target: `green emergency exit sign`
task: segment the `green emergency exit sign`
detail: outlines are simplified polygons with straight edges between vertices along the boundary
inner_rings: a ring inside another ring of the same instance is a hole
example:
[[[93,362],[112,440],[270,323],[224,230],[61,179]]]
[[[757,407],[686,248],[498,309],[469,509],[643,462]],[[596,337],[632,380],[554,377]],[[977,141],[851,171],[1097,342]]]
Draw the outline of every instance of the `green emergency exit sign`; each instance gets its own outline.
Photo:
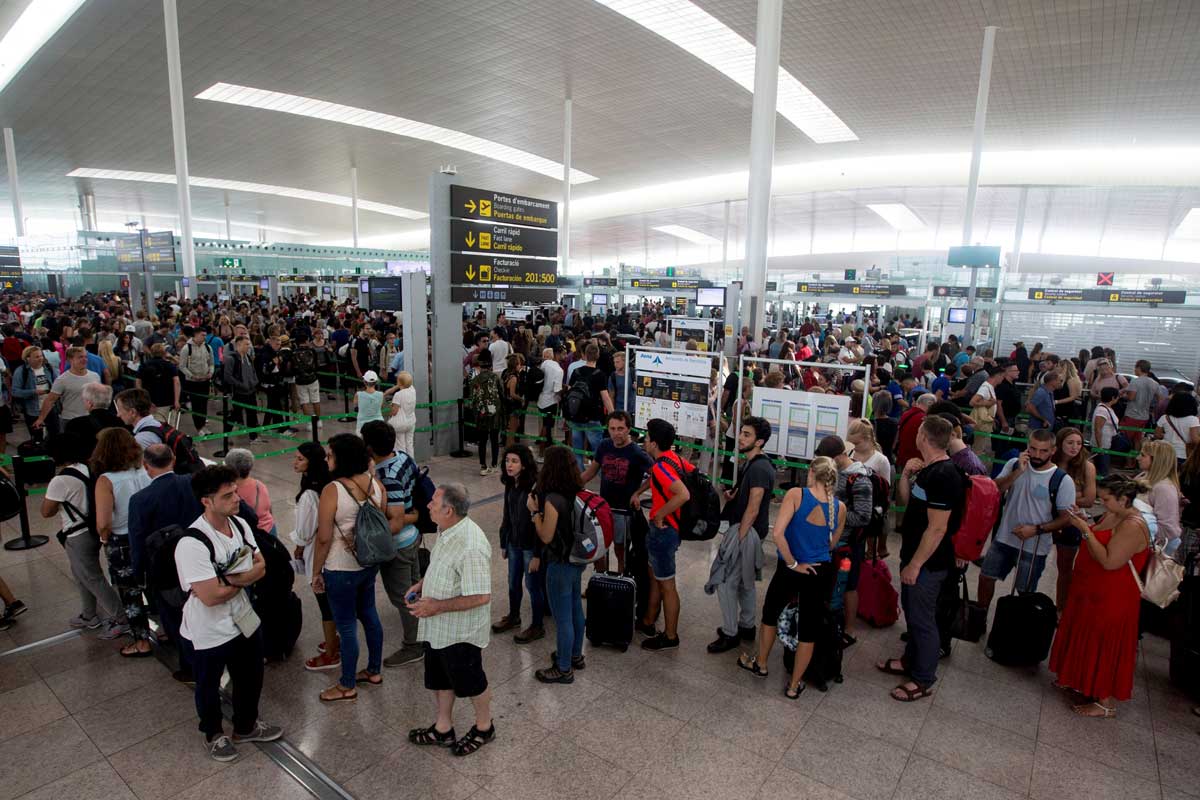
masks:
[[[224,268],[230,268],[232,269],[241,268],[242,264],[241,259],[237,257],[224,257],[216,259],[216,266]]]

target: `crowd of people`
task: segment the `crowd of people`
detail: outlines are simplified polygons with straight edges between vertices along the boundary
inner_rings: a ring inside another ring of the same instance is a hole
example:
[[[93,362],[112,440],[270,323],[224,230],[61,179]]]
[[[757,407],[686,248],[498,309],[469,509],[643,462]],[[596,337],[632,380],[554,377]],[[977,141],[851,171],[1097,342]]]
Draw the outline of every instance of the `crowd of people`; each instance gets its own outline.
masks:
[[[496,737],[482,653],[492,635],[509,634],[519,646],[553,635],[556,648],[536,679],[568,685],[585,666],[585,564],[634,576],[639,584],[634,628],[647,652],[681,648],[677,554],[697,468],[670,422],[654,418],[638,431],[625,401],[633,384],[625,346],[668,344],[666,310],[649,304],[593,317],[572,309],[546,309],[512,321],[464,313],[462,362],[466,413],[478,450],[481,477],[498,470],[504,497],[498,554],[507,564],[508,609],[493,622],[490,539],[470,517],[470,495],[462,484],[427,485],[413,455],[417,388],[404,368],[399,325],[392,314],[303,298],[270,309],[262,301],[164,298],[152,314],[130,312],[119,295],[67,301],[31,296],[3,300],[0,348],[5,364],[0,431],[10,433],[18,410],[29,437],[56,465],[39,512],[59,521],[81,607],[68,624],[122,642],[122,657],[150,658],[161,640],[177,648],[176,679],[194,685],[200,726],[213,759],[233,760],[239,743],[276,739],[283,731],[258,718],[264,658],[286,657],[294,641],[266,587],[294,568],[308,580],[321,614],[322,642],[303,668],[338,673],[320,700],[346,703],[383,682],[385,669],[423,662],[426,689],[435,693],[436,720],[408,738],[468,756]],[[937,608],[968,566],[954,551],[973,475],[992,479],[1005,504],[980,566],[970,617],[985,627],[997,580],[1035,590],[1051,551],[1056,555],[1059,626],[1048,665],[1080,715],[1110,717],[1131,694],[1137,647],[1141,570],[1155,547],[1174,553],[1200,513],[1200,422],[1190,386],[1167,391],[1141,359],[1130,382],[1115,373],[1115,353],[1099,347],[1068,359],[1016,342],[1006,358],[949,338],[915,355],[900,331],[907,319],[857,321],[826,318],[755,335],[743,328],[735,350],[777,360],[712,378],[712,422],[725,432],[721,533],[704,591],[717,596],[719,626],[707,649],[762,679],[777,640],[793,655],[783,694],[796,700],[831,629],[838,650],[855,645],[859,586],[867,560],[887,558],[890,528],[899,536],[900,598],[907,630],[903,654],[875,665],[900,679],[890,697],[908,703],[932,696],[949,643]],[[232,419],[255,442],[258,410],[285,427],[294,414],[318,415],[333,371],[354,387],[354,430],[296,446],[295,529],[280,532],[271,491],[254,473],[254,448],[230,448],[220,464],[200,460],[172,414],[188,410],[198,437],[207,433],[209,399],[228,392]],[[749,404],[755,386],[849,395],[852,414],[845,437],[826,435],[802,473],[771,458],[773,429]],[[612,552],[599,559],[579,560],[577,493],[596,479],[612,520]],[[377,577],[401,620],[401,646],[386,657],[375,588]],[[234,683],[233,733],[225,736],[218,692],[225,669]],[[395,553],[377,561],[362,545],[376,525],[385,525]],[[476,723],[459,737],[451,720],[456,697],[472,701]],[[1,624],[10,626],[25,607],[0,581]],[[760,604],[757,585],[764,577],[768,538],[778,556]],[[163,550],[174,555],[165,585],[157,568]],[[440,532],[422,565],[423,533]],[[718,348],[721,343],[688,341],[687,349]]]

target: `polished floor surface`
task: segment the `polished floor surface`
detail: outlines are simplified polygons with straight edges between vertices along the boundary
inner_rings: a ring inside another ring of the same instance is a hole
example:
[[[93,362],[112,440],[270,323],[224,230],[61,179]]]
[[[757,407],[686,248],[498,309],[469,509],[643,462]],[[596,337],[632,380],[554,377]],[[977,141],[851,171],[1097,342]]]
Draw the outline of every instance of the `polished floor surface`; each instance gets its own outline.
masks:
[[[285,737],[353,797],[516,799],[684,798],[862,798],[1036,798],[1040,800],[1175,800],[1200,794],[1200,725],[1187,698],[1168,682],[1167,642],[1145,638],[1133,697],[1114,720],[1079,719],[1050,684],[1048,671],[1002,668],[984,657],[981,646],[957,642],[932,699],[905,705],[888,698],[895,681],[872,668],[875,660],[897,651],[900,628],[855,631],[860,641],[845,654],[845,681],[824,694],[810,689],[797,701],[785,700],[778,647],[764,681],[736,668],[734,654],[706,654],[719,617],[716,599],[703,593],[711,545],[692,542],[680,550],[681,648],[661,653],[589,649],[587,667],[569,687],[539,685],[532,672],[549,662],[553,637],[523,647],[496,636],[484,653],[499,736],[470,758],[409,745],[406,731],[433,721],[433,698],[423,689],[421,665],[386,670],[382,687],[361,689],[358,702],[325,706],[316,697],[336,674],[304,672],[302,659],[316,652],[320,618],[310,592],[298,582],[307,624],[291,662],[267,667],[261,716],[284,727]],[[190,691],[173,681],[160,662],[119,658],[117,645],[88,633],[11,655],[7,651],[63,633],[79,604],[64,553],[55,541],[32,551],[0,551],[0,575],[31,608],[0,640],[0,798],[98,798],[307,797],[306,790],[253,746],[231,765],[213,762],[202,747]],[[462,480],[481,502],[471,514],[496,545],[501,511],[499,477],[480,478],[476,459],[438,458],[430,467],[434,481]],[[288,454],[259,461],[255,473],[271,490],[280,531],[290,530],[296,481]],[[387,654],[400,644],[400,618],[378,588]],[[506,564],[493,555],[493,618],[507,612]],[[54,527],[35,512],[41,498],[30,498],[35,532],[51,533]],[[456,727],[463,732],[472,724],[470,705],[456,708]],[[16,537],[15,524],[4,523],[4,539]],[[1054,569],[1049,566],[1042,588],[1053,587]],[[255,444],[263,453],[286,443]]]

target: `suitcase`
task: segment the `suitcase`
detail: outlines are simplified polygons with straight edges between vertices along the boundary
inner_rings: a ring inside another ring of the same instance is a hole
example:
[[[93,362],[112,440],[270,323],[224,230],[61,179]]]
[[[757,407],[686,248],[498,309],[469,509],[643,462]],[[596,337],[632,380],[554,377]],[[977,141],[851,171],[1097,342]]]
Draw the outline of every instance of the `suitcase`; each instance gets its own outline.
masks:
[[[594,645],[611,645],[624,652],[633,640],[637,586],[635,578],[614,572],[605,572],[592,574],[587,586],[585,636]]]
[[[635,613],[638,620],[644,619],[648,608],[651,583],[646,545],[648,525],[644,514],[636,513],[632,516],[627,532],[625,548],[625,573],[634,579],[636,584],[636,598]]]
[[[1035,666],[1048,656],[1057,626],[1058,617],[1054,601],[1043,593],[1032,591],[1018,592],[1014,584],[1013,593],[998,600],[991,631],[987,640],[985,654],[995,662],[1008,666]]]
[[[842,671],[843,653],[844,612],[828,610],[823,611],[822,632],[814,644],[813,656],[802,677],[806,684],[823,692],[828,691],[830,683],[842,683],[844,679]],[[790,677],[795,664],[795,650],[784,649],[783,660],[786,674]]]
[[[859,600],[858,617],[874,627],[887,627],[893,625],[899,618],[899,594],[892,582],[892,576],[886,563],[881,560],[874,559],[865,561],[862,565],[857,589]]]
[[[1200,650],[1195,641],[1188,641],[1181,639],[1172,640],[1170,645],[1169,668],[1169,675],[1171,683],[1178,687],[1189,695],[1193,701],[1200,701]]]
[[[970,641],[970,609],[969,594],[964,571],[952,570],[943,584],[937,601],[936,616],[943,652],[948,653],[951,648],[951,640],[955,638]],[[978,641],[979,635],[972,641]]]
[[[55,469],[54,463],[48,456],[48,448],[43,442],[28,440],[18,444],[18,455],[24,459],[37,458],[44,459],[30,463],[26,461],[22,463],[21,480],[26,485],[47,483],[54,477]]]
[[[286,596],[269,599],[257,598],[253,605],[261,621],[261,625],[264,657],[269,661],[283,661],[290,655],[301,632],[303,623],[302,606],[300,599],[294,592],[289,591]]]

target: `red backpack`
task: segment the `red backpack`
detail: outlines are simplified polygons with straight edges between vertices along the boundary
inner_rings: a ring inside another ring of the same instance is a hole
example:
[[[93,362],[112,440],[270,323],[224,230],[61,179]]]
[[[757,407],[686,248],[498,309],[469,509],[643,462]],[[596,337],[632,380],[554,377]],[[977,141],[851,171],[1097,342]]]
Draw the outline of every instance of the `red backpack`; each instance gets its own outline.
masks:
[[[589,564],[600,560],[606,556],[614,538],[614,524],[610,505],[597,494],[587,490],[580,490],[576,495],[573,509],[574,521],[574,539],[568,561],[573,564]]]
[[[968,483],[961,520],[958,530],[953,533],[953,541],[956,558],[968,561],[975,561],[981,557],[989,537],[994,528],[1000,513],[1001,496],[996,484],[990,477],[978,475],[967,476]]]

